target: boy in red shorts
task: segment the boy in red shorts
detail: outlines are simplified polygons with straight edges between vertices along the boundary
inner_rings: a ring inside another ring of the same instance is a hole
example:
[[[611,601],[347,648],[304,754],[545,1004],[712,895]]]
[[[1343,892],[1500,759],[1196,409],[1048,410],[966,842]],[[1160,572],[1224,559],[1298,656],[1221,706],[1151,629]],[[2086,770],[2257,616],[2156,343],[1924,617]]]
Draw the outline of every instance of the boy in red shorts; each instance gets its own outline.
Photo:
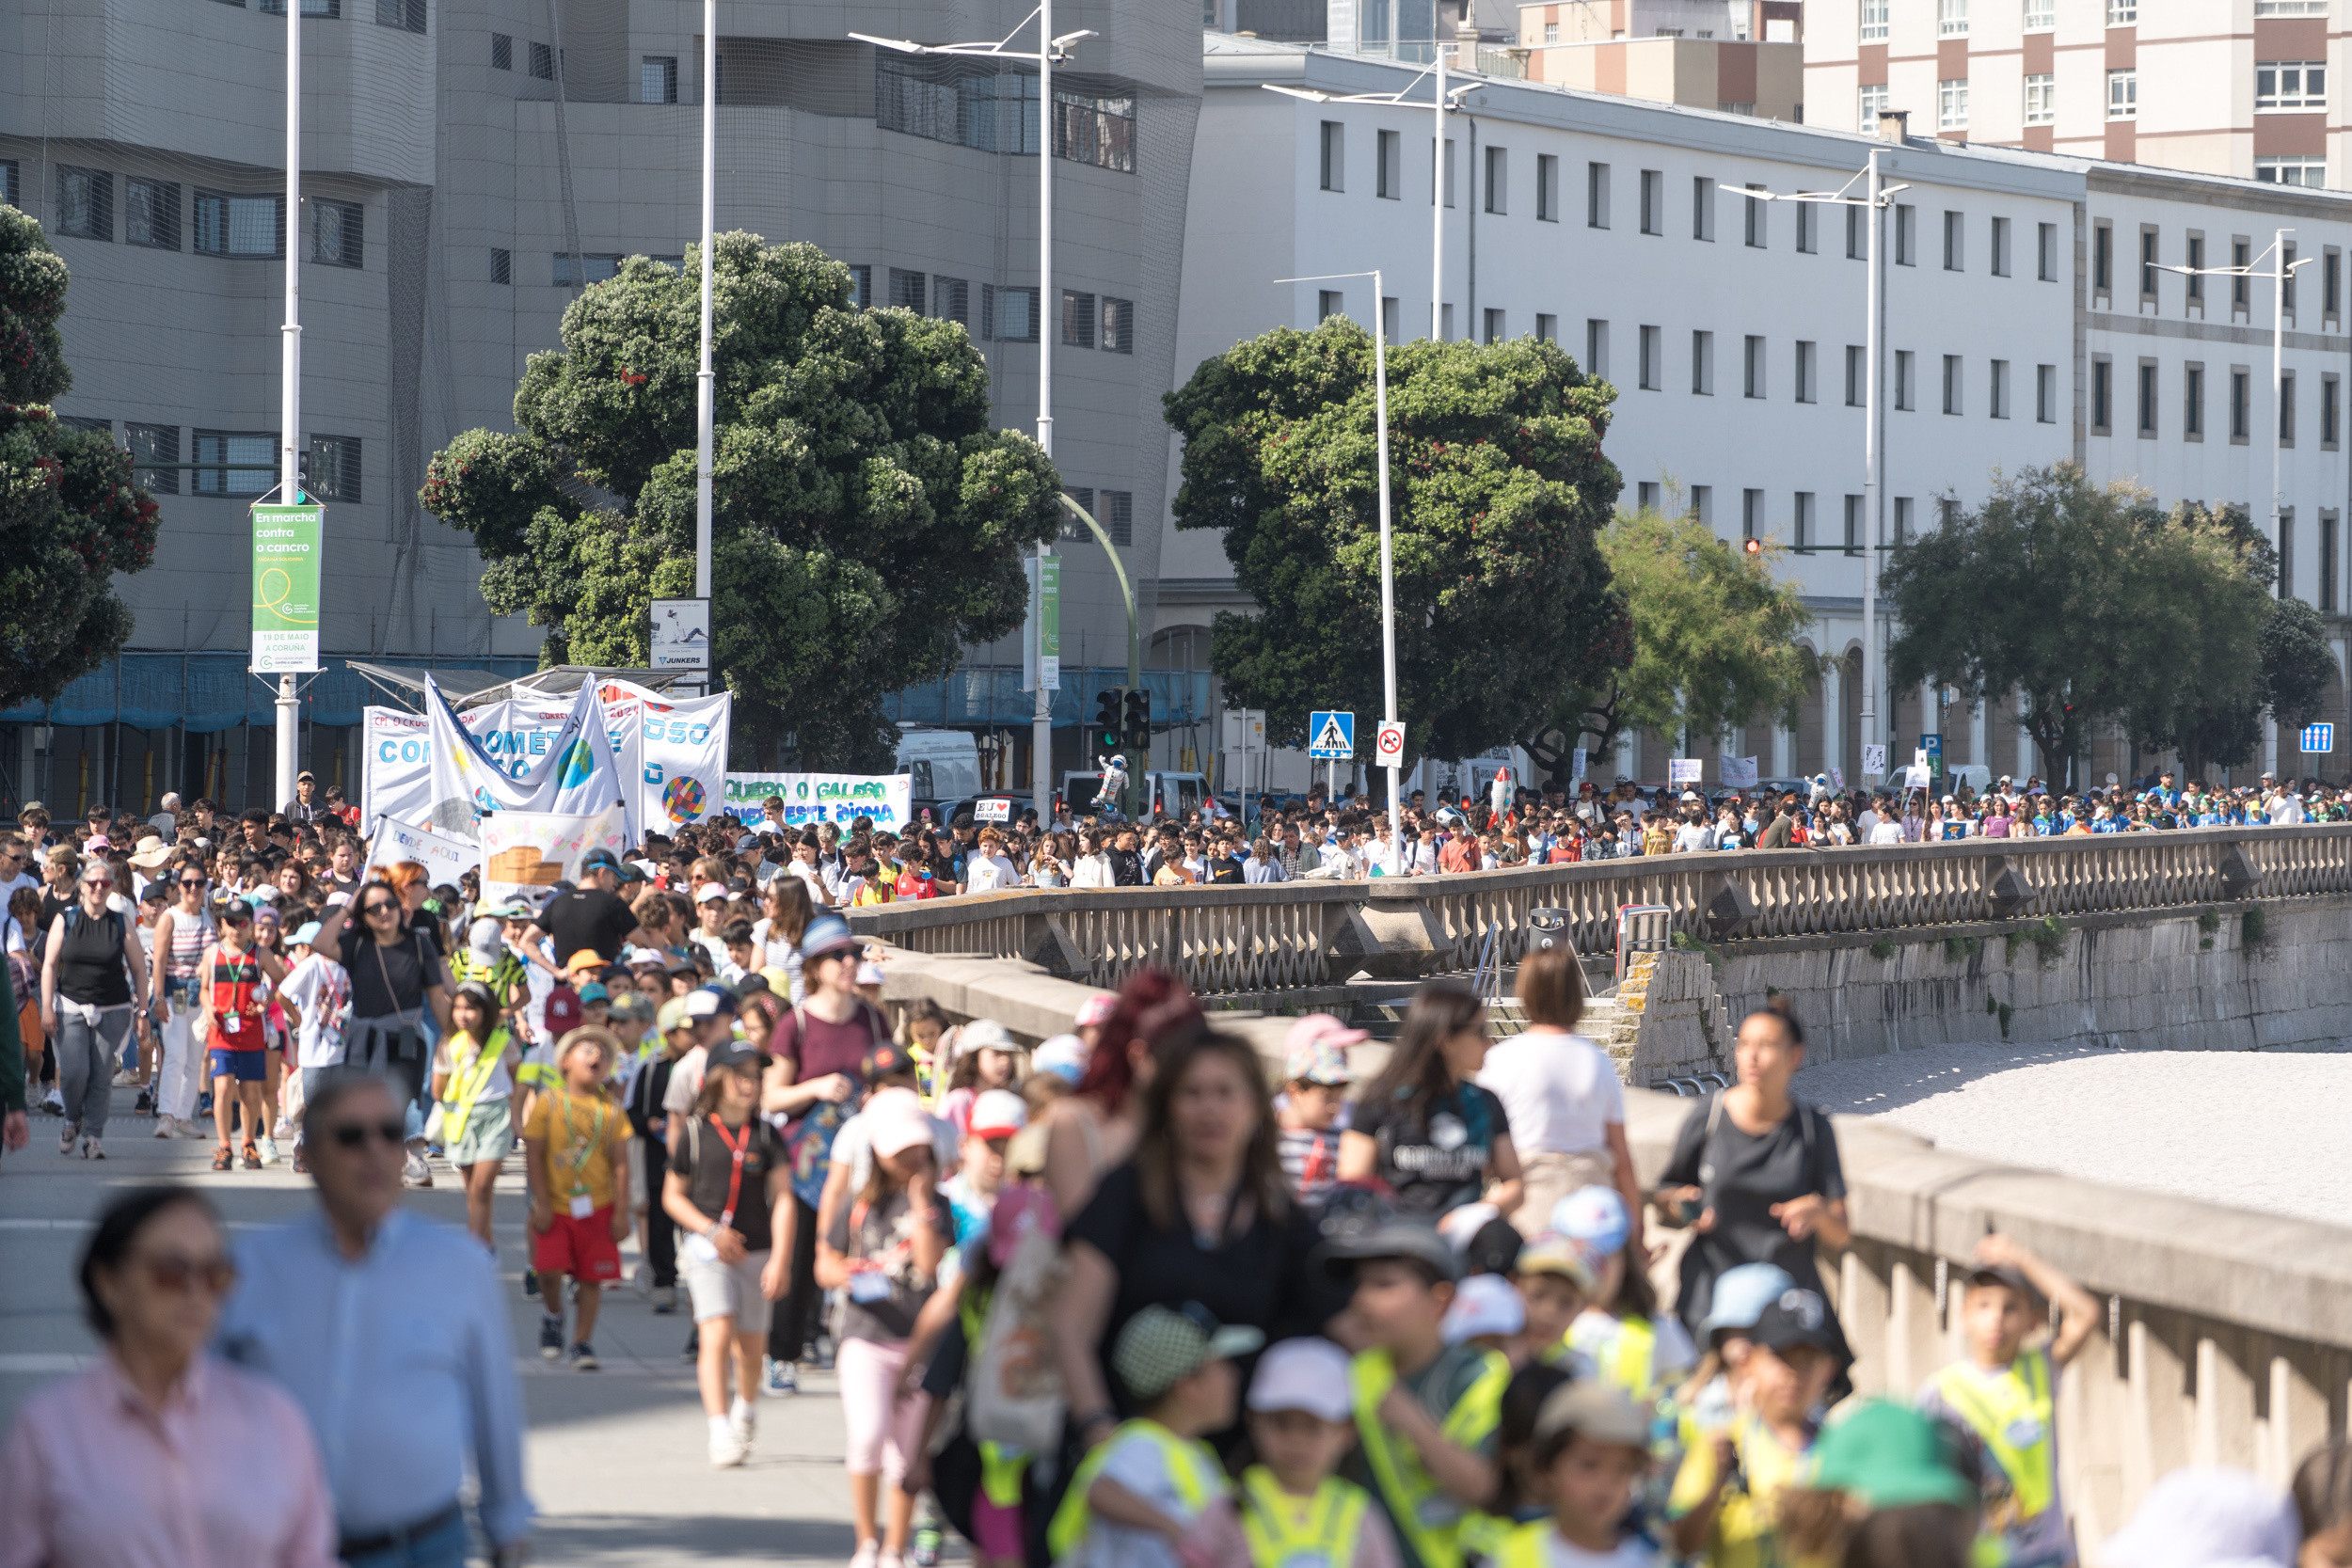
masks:
[[[592,1342],[603,1283],[620,1278],[619,1241],[628,1233],[630,1215],[616,1188],[630,1137],[628,1120],[603,1087],[608,1065],[619,1057],[618,1040],[603,1027],[586,1026],[572,1030],[558,1041],[554,1060],[556,1081],[539,1085],[524,1124],[532,1196],[532,1268],[538,1274],[543,1312],[539,1353],[550,1360],[565,1355],[563,1279],[568,1274],[578,1284],[578,1321],[567,1356],[574,1370],[587,1371],[598,1367]]]

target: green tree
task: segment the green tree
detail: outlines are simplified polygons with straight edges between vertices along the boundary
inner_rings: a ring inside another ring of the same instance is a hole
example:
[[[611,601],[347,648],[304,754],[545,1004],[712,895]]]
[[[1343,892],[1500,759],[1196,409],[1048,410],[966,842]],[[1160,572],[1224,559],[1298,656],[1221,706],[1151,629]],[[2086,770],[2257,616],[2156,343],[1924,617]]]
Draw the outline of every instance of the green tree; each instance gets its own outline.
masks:
[[[54,699],[70,682],[116,657],[129,637],[134,617],[110,586],[112,574],[144,571],[152,562],[159,519],[155,501],[134,483],[130,457],[107,435],[63,426],[47,404],[72,385],[56,323],[64,310],[70,274],[33,218],[0,204],[0,706]]]
[[[882,706],[886,694],[953,669],[961,645],[995,640],[1021,625],[1027,598],[1021,551],[1057,531],[1059,478],[1041,449],[1024,434],[990,429],[986,367],[960,325],[903,311],[856,309],[850,270],[806,244],[774,245],[740,231],[717,237],[714,257],[713,641],[715,661],[736,696],[736,738],[755,745],[790,734],[803,766],[861,770],[888,767],[895,736]],[[476,536],[488,604],[548,627],[547,661],[628,665],[646,658],[649,599],[692,593],[696,499],[695,423],[699,251],[690,250],[681,270],[636,257],[565,309],[562,351],[532,355],[515,401],[516,434],[469,430],[434,458],[420,498],[426,509]]]
[[[2228,744],[2229,734],[2215,724],[2210,694],[2241,680],[2259,687],[2257,637],[2269,608],[2259,558],[2229,519],[2194,506],[2161,514],[2129,484],[2094,485],[2071,463],[2001,478],[1982,509],[1892,550],[1880,586],[1899,631],[1888,651],[1889,688],[1932,680],[1955,686],[1972,703],[2013,689],[2020,694],[2021,720],[2044,757],[2064,758],[2070,785],[2090,724],[2113,720],[2161,744]],[[2240,688],[2221,706],[2241,705],[2249,694]]]
[[[2258,637],[2264,705],[2274,719],[2283,739],[2313,721],[2321,711],[2334,661],[2320,614],[2303,600],[2290,597],[2273,600]]]
[[[1623,605],[1612,594],[1596,540],[1620,485],[1600,447],[1613,393],[1551,343],[1524,339],[1500,344],[1411,342],[1388,351],[1392,536],[1400,711],[1414,753],[1458,759],[1511,740],[1536,726],[1551,692],[1598,675],[1625,654]],[[1167,419],[1186,441],[1174,515],[1179,529],[1218,528],[1239,584],[1258,601],[1259,614],[1220,613],[1216,620],[1212,667],[1234,705],[1264,708],[1273,743],[1303,744],[1311,709],[1331,707],[1375,716],[1383,710],[1379,513],[1373,339],[1348,319],[1333,316],[1312,332],[1277,329],[1202,362],[1185,386],[1166,399]]]
[[[1606,754],[1628,729],[1655,728],[1676,736],[1715,736],[1766,713],[1792,726],[1818,661],[1796,639],[1810,621],[1799,585],[1773,575],[1783,552],[1768,545],[1752,553],[1720,539],[1696,516],[1673,517],[1645,509],[1618,515],[1601,535],[1600,546],[1613,583],[1630,613],[1631,655],[1625,663],[1554,698],[1544,731],[1520,742],[1558,778],[1568,749],[1585,735],[1593,754]]]

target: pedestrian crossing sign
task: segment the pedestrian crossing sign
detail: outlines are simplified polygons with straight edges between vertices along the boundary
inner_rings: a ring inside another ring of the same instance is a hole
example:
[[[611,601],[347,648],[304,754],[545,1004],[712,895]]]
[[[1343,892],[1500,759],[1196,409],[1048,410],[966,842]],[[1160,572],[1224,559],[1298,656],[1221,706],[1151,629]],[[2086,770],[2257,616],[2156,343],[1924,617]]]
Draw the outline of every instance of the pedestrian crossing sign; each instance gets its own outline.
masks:
[[[1351,760],[1354,752],[1355,715],[1351,712],[1315,711],[1311,713],[1310,733],[1311,739],[1310,757],[1315,760]]]

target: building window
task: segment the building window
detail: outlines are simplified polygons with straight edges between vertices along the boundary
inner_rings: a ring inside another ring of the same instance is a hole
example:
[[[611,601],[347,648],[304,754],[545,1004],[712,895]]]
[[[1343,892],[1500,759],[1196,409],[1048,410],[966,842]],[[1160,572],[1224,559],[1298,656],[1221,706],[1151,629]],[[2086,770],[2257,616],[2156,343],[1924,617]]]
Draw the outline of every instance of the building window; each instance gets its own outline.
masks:
[[[2320,609],[2327,613],[2333,613],[2337,608],[2337,534],[2338,514],[2324,510],[2320,515],[2321,532],[2319,565],[2321,578],[2320,587]]]
[[[2250,373],[2246,368],[2236,367],[2232,370],[2230,376],[2230,438],[2233,444],[2245,444],[2249,441],[2250,422]]]
[[[493,70],[511,71],[513,64],[513,39],[508,35],[494,33],[491,37],[491,63]]]
[[[1482,340],[1485,343],[1491,344],[1503,341],[1506,337],[1505,313],[1503,309],[1488,308],[1483,311]]]
[[[2112,225],[2102,222],[2094,226],[2092,235],[2091,288],[2094,294],[2105,295],[2112,292],[2113,243]]]
[[[1894,370],[1893,404],[1898,411],[1910,411],[1913,407],[1913,374],[1914,355],[1912,351],[1897,350],[1894,356]]]
[[[427,12],[426,0],[376,0],[376,21],[379,25],[396,28],[421,35],[427,31]],[[306,3],[306,15],[310,13]]]
[[[1817,344],[1809,341],[1799,341],[1795,345],[1794,367],[1794,399],[1801,404],[1812,404],[1816,402],[1816,386]]]
[[[1605,381],[1609,378],[1608,362],[1609,338],[1609,325],[1605,320],[1588,319],[1586,324],[1584,371],[1589,376]]]
[[[1968,0],[1938,0],[1938,29],[1940,37],[1965,37],[1969,32]]]
[[[2093,434],[2107,434],[2110,428],[2112,390],[2112,361],[2105,356],[2093,356],[2090,365],[2090,425]]]
[[[1557,222],[1559,217],[1558,181],[1558,157],[1550,154],[1538,154],[1536,160],[1536,218],[1543,222]]]
[[[2184,367],[2183,394],[2183,433],[2185,440],[2201,441],[2203,431],[2202,407],[2204,385],[2203,366],[2199,363],[2189,363]]]
[[[1895,209],[1895,261],[1897,265],[1909,266],[1915,264],[1915,208],[1907,204],[1898,204]]]
[[[1442,189],[1444,206],[1451,208],[1455,205],[1454,144],[1451,137],[1444,140],[1443,150]],[[1437,183],[1436,171],[1437,153],[1433,145],[1433,186]]]
[[[1398,330],[1399,317],[1399,302],[1397,296],[1383,296],[1380,301],[1380,314],[1379,328],[1383,341],[1392,344],[1401,341]]]
[[[1947,210],[1944,214],[1944,254],[1943,264],[1946,271],[1964,271],[1964,214]]]
[[[1135,98],[1125,95],[1099,95],[1056,87],[1054,97],[1054,151],[1058,158],[1119,172],[1135,174],[1136,167],[1136,125]]]
[[[1557,343],[1557,315],[1537,312],[1535,318],[1534,336],[1538,341]]]
[[[623,259],[619,253],[554,253],[551,257],[551,278],[554,286],[570,288],[600,283],[615,277]],[[854,303],[863,308],[870,303],[870,267],[853,267],[850,270],[859,280]]]
[[[1690,503],[1688,515],[1703,523],[1711,523],[1714,514],[1712,504],[1712,486],[1693,483],[1689,490]]]
[[[2323,155],[2258,155],[2255,160],[2255,178],[2260,182],[2284,185],[2322,187],[2326,184],[2327,160]]]
[[[1096,499],[1092,486],[1066,485],[1065,492],[1078,508],[1094,516],[1098,523],[1103,520],[1096,507]],[[1092,539],[1092,533],[1076,516],[1065,515],[1060,537],[1067,540],[1083,543]]]
[[[1766,340],[1760,336],[1750,335],[1743,339],[1743,396],[1752,399],[1763,399],[1766,395]]]
[[[1844,209],[1846,224],[1846,254],[1849,259],[1863,260],[1867,258],[1866,222],[1875,221],[1875,214],[1866,219],[1864,208],[1849,206]]]
[[[1544,42],[1548,44],[1557,44],[1560,40],[1560,27],[1558,23],[1554,22],[1545,24],[1544,34]]]
[[[1663,330],[1656,325],[1645,325],[1639,327],[1639,387],[1644,389],[1660,389],[1662,382],[1662,368],[1661,364],[1661,340]]]
[[[175,467],[181,460],[180,426],[147,424],[126,421],[124,427],[125,446],[135,461],[139,459],[166,467],[146,468],[135,467],[133,483],[154,493],[175,495],[181,494],[181,471]]]
[[[1938,130],[1947,131],[1966,130],[1969,119],[1969,82],[1967,78],[1940,80],[1938,86]]]
[[[1378,198],[1401,199],[1401,134],[1393,131],[1383,130],[1376,133],[1376,148],[1375,194]]]
[[[1861,0],[1859,36],[1861,42],[1883,41],[1888,38],[1892,0]]]
[[[2342,254],[2336,247],[2328,246],[2323,252],[2323,316],[2331,320],[2340,314],[2342,269]]]
[[[2205,245],[2202,234],[2192,232],[2185,239],[2186,272],[2185,278],[2185,293],[2189,303],[2201,307],[2205,295],[2205,283],[2201,271],[2205,257]]]
[[[1713,180],[1704,175],[1692,180],[1692,228],[1693,240],[1711,243],[1715,237],[1716,185]]]
[[[1102,301],[1100,347],[1104,352],[1133,355],[1135,346],[1134,304],[1126,300],[1104,296]]]
[[[362,501],[362,443],[359,437],[319,435],[310,436],[307,490],[315,500],[352,504]]]
[[[529,44],[529,73],[532,78],[550,81],[554,80],[554,64],[552,49],[548,44],[535,41]]]
[[[645,56],[641,58],[639,92],[641,103],[651,104],[674,104],[677,103],[677,61],[675,56]]]
[[[1320,189],[1338,193],[1343,191],[1344,155],[1343,135],[1344,129],[1343,122],[1326,120],[1320,122]]]
[[[310,261],[356,269],[364,265],[364,208],[360,203],[315,198],[310,199]]]
[[[2279,520],[2278,555],[2279,559],[2278,592],[2280,598],[2292,597],[2295,594],[2295,520],[2292,509],[2281,508]]]
[[[1989,270],[1994,277],[2010,277],[2010,221],[2005,217],[1994,217],[1991,219]]]
[[[2051,364],[2037,365],[2036,381],[2037,423],[2051,424],[2057,423],[2058,403],[2058,368]]]
[[[2024,0],[2023,30],[2030,32],[2055,30],[2056,0]]]
[[[2326,107],[2326,67],[2322,61],[2277,61],[2257,63],[2255,84],[2255,107],[2259,110],[2317,109]]]
[[[2329,0],[2255,0],[2253,14],[2257,17],[2316,15],[2323,16],[2328,14]]]
[[[2282,372],[2278,378],[2278,439],[2281,446],[2293,447],[2296,437],[2296,372]]]
[[[1640,172],[1640,232],[1648,235],[1663,235],[1663,175],[1661,171],[1645,169]]]
[[[1766,526],[1765,515],[1764,492],[1759,489],[1749,488],[1742,491],[1742,537],[1746,540],[1758,539]]]
[[[1768,203],[1755,197],[1743,198],[1744,216],[1744,244],[1751,247],[1765,248],[1768,241],[1767,217]],[[1751,182],[1746,187],[1751,190],[1761,190],[1763,186]]]
[[[911,271],[893,267],[886,270],[886,304],[892,308],[906,309],[919,315],[927,313],[928,298],[928,275],[920,271]]]
[[[998,341],[1017,342],[1036,342],[1039,337],[1040,292],[1036,287],[999,287],[983,283],[981,308],[986,335]]]
[[[1502,215],[1507,213],[1507,149],[1491,146],[1485,150],[1484,166],[1484,210],[1490,214]]]
[[[1990,363],[1988,404],[1988,416],[1998,420],[2010,419],[2010,363],[2003,359],[1993,359]]]
[[[1813,547],[1813,533],[1815,500],[1814,492],[1794,492],[1792,510],[1792,529],[1794,548],[1800,552],[1810,553]]]
[[[0,200],[10,206],[21,207],[19,183],[20,172],[19,161],[14,159],[0,160]]]
[[[1756,103],[1752,101],[1719,101],[1716,106],[1718,112],[1743,116],[1753,118],[1756,112]]]
[[[181,249],[181,188],[178,182],[131,176],[124,182],[124,244],[174,250]]]
[[[2026,74],[2024,80],[2024,123],[2029,125],[2053,123],[2055,119],[2055,78],[2053,73]]]
[[[2336,373],[2323,373],[2321,383],[2321,405],[2320,412],[2322,449],[2332,451],[2339,447],[2340,379]]]
[[[2106,113],[2109,119],[2137,118],[2137,70],[2133,69],[2109,70],[2106,74],[2107,87]]]
[[[2157,298],[2158,266],[2158,233],[2154,228],[2143,226],[2140,232],[2139,290],[2142,301],[2153,304]]]
[[[1604,230],[1610,228],[1609,215],[1610,198],[1609,187],[1610,166],[1599,163],[1588,163],[1587,221],[1590,228]]]
[[[1660,508],[1661,486],[1658,482],[1638,482],[1637,486],[1637,507],[1644,512],[1654,512]]]
[[[1908,544],[1912,539],[1914,497],[1896,497],[1893,503],[1894,543],[1898,545]]]
[[[930,314],[933,318],[963,325],[970,332],[969,280],[934,275],[930,279]],[[1105,299],[1104,303],[1105,348],[1109,346],[1107,341],[1110,325],[1110,309],[1116,302]]]
[[[2282,297],[2280,303],[2285,313],[2291,320],[2296,311],[2296,262],[2297,247],[2290,243],[2283,247],[2283,257],[2280,266]]]
[[[233,497],[254,497],[270,491],[277,483],[278,442],[276,432],[225,432],[198,429],[193,433],[193,463],[204,466],[191,469],[191,494]]]
[[[2038,278],[2043,281],[2056,281],[2058,277],[2058,227],[2053,223],[2038,224]]]
[[[1317,322],[1322,322],[1336,316],[1344,316],[1345,310],[1343,292],[1335,290],[1323,290],[1318,292]]]
[[[1863,345],[1847,345],[1845,351],[1845,404],[1849,406],[1859,407],[1865,404],[1867,393],[1866,350]]]
[[[275,196],[237,196],[199,190],[195,196],[194,249],[200,253],[235,258],[276,258],[283,255],[283,197]]]
[[[2233,313],[2247,313],[2250,309],[2250,278],[2242,272],[2232,277],[2232,306]],[[2233,268],[2244,269],[2250,267],[2251,242],[2244,238],[2233,238],[2232,248],[2232,264]]]
[[[1713,333],[1709,331],[1694,331],[1692,335],[1692,391],[1694,395],[1710,396],[1713,391]]]
[[[1864,85],[1859,90],[1859,130],[1866,135],[1877,134],[1880,117],[1888,111],[1890,105],[1889,89],[1886,84]]]
[[[2137,0],[2106,0],[2106,25],[2111,27],[2137,24]]]
[[[490,247],[490,282],[500,285],[512,285],[512,257],[509,248]]]
[[[1859,555],[1862,550],[1862,542],[1865,534],[1864,516],[1864,497],[1856,494],[1846,494],[1843,499],[1842,547],[1848,555]]]
[[[1063,290],[1061,293],[1060,341],[1064,346],[1089,349],[1095,347],[1096,296],[1091,293]],[[1343,303],[1339,313],[1343,313]]]
[[[113,239],[113,177],[109,172],[59,165],[56,172],[56,202],[51,228],[58,235],[106,241]]]
[[[1797,202],[1795,206],[1796,251],[1805,254],[1818,254],[1818,236],[1819,208],[1813,202]]]
[[[1949,417],[1963,414],[1963,377],[1962,356],[1945,355],[1942,361],[1942,388],[1943,412]]]
[[[2157,434],[2158,367],[2153,360],[2141,360],[2137,367],[2137,434],[2144,438],[2154,438]]]

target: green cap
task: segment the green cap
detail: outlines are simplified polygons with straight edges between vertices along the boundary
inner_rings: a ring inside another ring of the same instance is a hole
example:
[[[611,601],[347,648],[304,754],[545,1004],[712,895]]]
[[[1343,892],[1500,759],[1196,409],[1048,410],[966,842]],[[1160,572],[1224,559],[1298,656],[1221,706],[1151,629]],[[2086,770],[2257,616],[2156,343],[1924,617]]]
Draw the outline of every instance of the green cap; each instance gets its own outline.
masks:
[[[1824,1430],[1815,1444],[1810,1486],[1851,1493],[1873,1511],[1938,1502],[1972,1507],[1979,1499],[1977,1491],[1954,1469],[1947,1440],[1932,1419],[1910,1408],[1885,1400],[1869,1400]]]

